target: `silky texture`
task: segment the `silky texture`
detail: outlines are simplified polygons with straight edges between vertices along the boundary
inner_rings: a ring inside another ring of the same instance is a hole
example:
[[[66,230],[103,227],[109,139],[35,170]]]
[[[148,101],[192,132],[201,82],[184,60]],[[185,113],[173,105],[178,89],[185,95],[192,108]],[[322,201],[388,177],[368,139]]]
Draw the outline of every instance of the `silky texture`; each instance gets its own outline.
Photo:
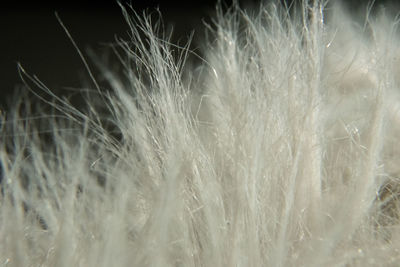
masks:
[[[324,1],[288,8],[275,4],[261,5],[258,10],[246,13],[236,5],[225,11],[218,7],[215,24],[209,26],[201,54],[171,43],[148,17],[137,16],[128,8],[121,8],[131,30],[131,40],[119,41],[116,49],[123,71],[117,73],[103,64],[97,64],[109,86],[101,88],[93,77],[94,84],[84,95],[87,104],[82,108],[75,107],[66,100],[55,95],[38,78],[30,76],[20,65],[20,72],[28,90],[36,93],[40,103],[51,108],[46,114],[35,118],[29,111],[41,109],[24,100],[12,110],[2,113],[1,126],[0,159],[2,174],[0,201],[0,266],[251,266],[396,266],[400,260],[399,202],[400,148],[399,34],[397,20],[382,12],[372,16],[367,9],[365,19],[356,21],[334,3],[326,10]]]

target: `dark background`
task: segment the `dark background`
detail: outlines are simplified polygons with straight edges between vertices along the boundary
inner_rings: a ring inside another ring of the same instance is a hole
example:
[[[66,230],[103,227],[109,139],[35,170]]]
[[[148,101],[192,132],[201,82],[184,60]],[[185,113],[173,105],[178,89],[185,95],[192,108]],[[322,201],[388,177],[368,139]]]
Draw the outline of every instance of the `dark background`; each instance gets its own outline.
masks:
[[[0,11],[0,74],[0,108],[4,109],[8,101],[8,97],[18,88],[18,84],[22,84],[17,68],[18,61],[29,74],[38,76],[42,82],[54,91],[58,91],[66,87],[72,87],[76,88],[82,86],[82,79],[87,76],[82,62],[77,52],[56,18],[55,13],[56,11],[81,50],[85,55],[88,48],[94,50],[96,54],[102,54],[107,49],[105,44],[115,41],[115,35],[128,40],[128,27],[122,15],[121,9],[115,0],[103,1],[85,0],[75,1],[59,1],[7,1],[12,3],[1,4]],[[202,19],[210,16],[214,9],[216,1],[187,1],[182,4],[177,2],[142,0],[126,1],[120,0],[121,3],[131,3],[132,7],[139,13],[145,11],[154,13],[156,8],[160,10],[166,28],[172,25],[174,29],[174,39],[187,37],[192,29],[199,28],[202,23]]]
[[[128,39],[128,27],[123,18],[120,8],[115,0],[102,1],[88,0],[74,1],[60,0],[56,1],[8,1],[0,6],[0,109],[5,110],[10,97],[22,83],[17,70],[18,61],[30,75],[36,75],[43,83],[56,92],[62,91],[66,87],[78,88],[82,86],[82,82],[87,76],[83,63],[55,16],[56,11],[79,47],[85,53],[89,47],[97,54],[107,54],[106,44],[114,41],[116,36]],[[184,44],[187,37],[193,29],[195,30],[194,49],[196,45],[196,39],[204,33],[204,21],[209,22],[214,13],[217,0],[195,1],[169,1],[135,0],[129,1],[119,0],[123,3],[130,3],[137,12],[141,13],[145,10],[152,12],[159,7],[166,28],[174,26],[173,42],[180,42]],[[357,9],[367,1],[345,1],[351,9]],[[260,1],[237,0],[244,7],[257,5]],[[227,7],[232,1],[222,1]],[[388,1],[378,0],[375,5]]]

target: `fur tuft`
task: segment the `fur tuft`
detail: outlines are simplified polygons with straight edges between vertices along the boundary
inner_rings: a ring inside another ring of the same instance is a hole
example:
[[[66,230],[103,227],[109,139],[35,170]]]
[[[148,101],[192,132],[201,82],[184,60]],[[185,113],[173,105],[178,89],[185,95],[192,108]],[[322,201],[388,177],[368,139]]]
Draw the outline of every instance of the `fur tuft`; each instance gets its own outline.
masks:
[[[205,41],[203,62],[196,68],[186,63],[187,58],[200,57],[186,47],[178,47],[158,35],[148,17],[131,16],[129,9],[122,8],[131,29],[132,40],[119,42],[118,54],[125,72],[118,75],[103,65],[99,65],[108,84],[107,90],[101,90],[96,82],[95,90],[87,90],[87,103],[81,110],[53,94],[36,78],[31,77],[19,68],[27,86],[34,85],[51,98],[37,95],[52,108],[45,116],[33,117],[41,109],[26,100],[2,117],[0,149],[1,179],[0,210],[0,266],[13,266],[251,266],[396,266],[400,260],[399,198],[400,194],[400,79],[398,20],[391,21],[385,14],[366,17],[364,24],[357,24],[337,6],[331,5],[328,20],[324,4],[314,0],[314,5],[305,4],[293,12],[279,5],[261,6],[257,14],[251,15],[234,6],[226,12],[218,11],[216,24],[210,28],[215,39]]]

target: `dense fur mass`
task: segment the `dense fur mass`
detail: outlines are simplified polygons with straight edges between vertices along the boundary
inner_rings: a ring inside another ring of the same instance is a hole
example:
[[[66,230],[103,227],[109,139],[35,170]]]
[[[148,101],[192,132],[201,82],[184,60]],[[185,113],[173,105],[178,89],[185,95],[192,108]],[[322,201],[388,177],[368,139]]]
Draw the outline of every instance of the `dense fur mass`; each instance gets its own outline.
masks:
[[[317,1],[313,5],[305,3],[293,13],[278,5],[261,6],[258,12],[249,15],[235,6],[225,12],[219,11],[210,39],[205,41],[201,66],[184,65],[186,57],[200,57],[186,47],[175,46],[158,36],[148,18],[132,17],[123,9],[131,28],[132,39],[127,42],[120,41],[119,56],[125,71],[117,75],[106,67],[100,66],[109,84],[108,90],[89,90],[86,109],[78,109],[54,95],[38,80],[21,71],[26,82],[46,92],[52,99],[42,98],[52,109],[48,116],[32,117],[28,101],[2,115],[0,152],[1,176],[0,213],[0,266],[8,266],[278,266],[396,266],[400,260],[399,198],[400,156],[399,48],[398,21],[389,19],[384,13],[366,17],[365,23],[354,23],[337,5],[329,8],[329,20],[325,18],[324,4]]]

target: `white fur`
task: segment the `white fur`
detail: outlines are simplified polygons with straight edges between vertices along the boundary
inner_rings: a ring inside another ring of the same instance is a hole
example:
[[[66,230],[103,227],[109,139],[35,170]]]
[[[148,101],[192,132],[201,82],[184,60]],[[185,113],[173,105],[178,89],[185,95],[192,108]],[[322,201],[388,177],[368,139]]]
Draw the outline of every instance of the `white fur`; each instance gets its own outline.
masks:
[[[400,260],[399,201],[400,149],[399,58],[397,25],[383,15],[369,18],[364,25],[357,25],[336,6],[331,8],[330,21],[325,21],[323,5],[303,5],[291,19],[280,6],[261,6],[258,15],[250,16],[233,6],[226,14],[219,13],[214,33],[215,39],[204,43],[204,62],[198,67],[184,67],[185,55],[196,56],[185,48],[180,48],[156,37],[148,20],[144,18],[128,19],[132,29],[132,44],[121,42],[127,57],[124,75],[118,76],[104,66],[103,73],[109,82],[110,92],[97,92],[100,101],[89,100],[86,112],[80,111],[55,95],[50,103],[64,118],[43,117],[38,121],[21,117],[17,109],[9,112],[1,134],[0,161],[3,171],[0,217],[0,266],[352,266],[396,266]],[[49,128],[51,142],[40,137]],[[31,78],[39,87],[51,94],[38,80]],[[139,32],[139,25],[144,29],[144,35]],[[176,51],[183,57],[177,61]]]

